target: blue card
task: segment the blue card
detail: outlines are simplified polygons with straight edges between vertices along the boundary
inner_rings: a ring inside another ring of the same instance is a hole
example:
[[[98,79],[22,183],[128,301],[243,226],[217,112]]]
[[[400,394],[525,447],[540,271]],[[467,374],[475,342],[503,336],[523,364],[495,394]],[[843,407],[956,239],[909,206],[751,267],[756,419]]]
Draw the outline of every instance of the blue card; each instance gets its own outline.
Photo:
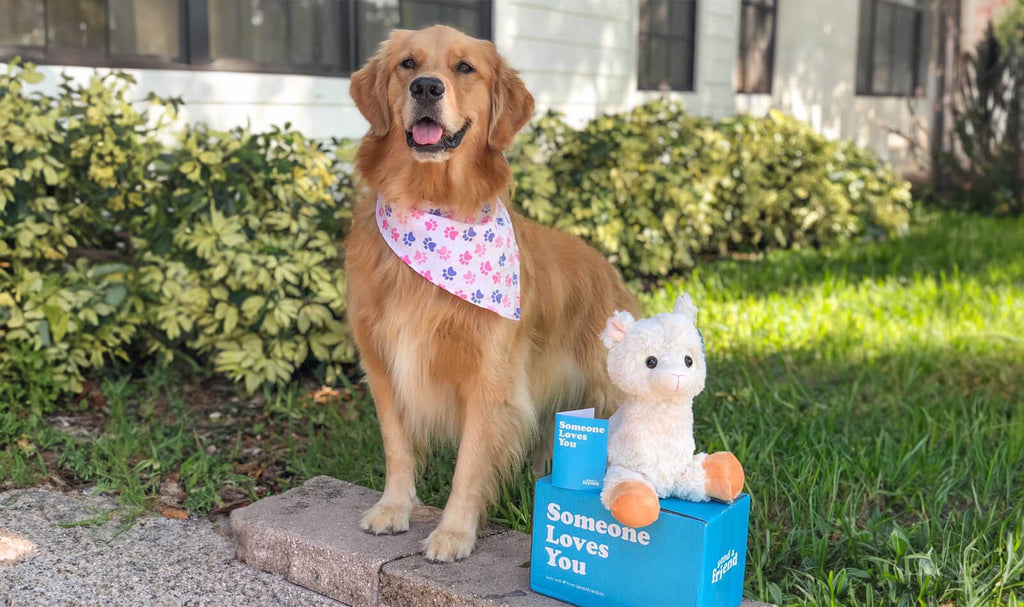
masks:
[[[608,436],[608,420],[594,419],[595,409],[589,409],[556,413],[554,444],[551,483],[555,486],[568,489],[600,492],[605,474],[606,467]]]

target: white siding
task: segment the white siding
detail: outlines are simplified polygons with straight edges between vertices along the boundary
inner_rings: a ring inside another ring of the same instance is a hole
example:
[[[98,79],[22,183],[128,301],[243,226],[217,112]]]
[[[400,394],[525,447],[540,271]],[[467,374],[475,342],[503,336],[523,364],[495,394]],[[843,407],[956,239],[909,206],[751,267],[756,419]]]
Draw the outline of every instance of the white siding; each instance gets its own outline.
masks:
[[[255,131],[290,122],[297,129],[312,136],[324,138],[335,136],[357,137],[365,133],[368,125],[355,108],[348,93],[349,79],[294,75],[259,74],[211,71],[126,69],[138,82],[135,92],[136,99],[142,99],[150,91],[169,97],[182,97],[185,102],[183,117],[188,122],[206,122],[215,128],[222,129],[249,124]],[[41,66],[38,70],[46,75],[42,88],[53,93],[60,80],[59,74],[63,72],[84,83],[97,71],[91,68],[59,66]]]
[[[844,138],[869,147],[885,159],[903,168],[912,169],[906,140],[891,133],[897,131],[915,137],[922,145],[931,119],[930,111],[934,80],[925,72],[919,76],[925,85],[925,96],[915,98],[856,95],[857,52],[860,3],[855,1],[813,0],[789,0],[778,3],[773,90],[771,95],[736,94],[737,110],[760,115],[773,107],[807,122],[830,138]],[[933,28],[931,19],[927,17],[922,25],[922,37],[927,51]],[[924,129],[914,128],[918,122]]]
[[[736,56],[736,31],[732,26],[738,14],[738,4],[730,0],[702,0],[697,7],[697,40],[695,52],[695,90],[691,92],[658,93],[637,90],[639,0],[563,0],[547,3],[536,0],[500,0],[495,3],[495,43],[512,65],[517,68],[534,95],[540,110],[553,109],[564,112],[571,123],[578,124],[600,113],[623,111],[657,96],[665,95],[682,100],[690,110],[701,114],[719,116],[733,113],[734,105],[731,75]]]

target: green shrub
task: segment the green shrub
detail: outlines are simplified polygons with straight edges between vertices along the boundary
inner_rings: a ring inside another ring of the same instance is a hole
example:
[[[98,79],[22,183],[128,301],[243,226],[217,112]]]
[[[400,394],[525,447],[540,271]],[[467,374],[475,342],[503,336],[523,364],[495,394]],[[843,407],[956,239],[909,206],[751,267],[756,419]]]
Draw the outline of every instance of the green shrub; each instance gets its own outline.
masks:
[[[176,102],[150,97],[153,111],[138,111],[124,98],[132,78],[122,74],[95,77],[84,87],[65,80],[56,96],[24,94],[24,86],[40,79],[34,68],[13,63],[0,78],[0,341],[43,351],[54,367],[54,380],[63,388],[78,392],[83,369],[104,366],[112,357],[197,355],[252,391],[262,384],[287,382],[298,367],[309,363],[332,382],[355,353],[343,320],[345,287],[335,239],[349,217],[353,182],[345,174],[352,149],[341,141],[325,146],[286,128],[255,134],[243,128],[220,133],[201,126],[172,131]],[[0,348],[0,366],[12,364],[10,347]]]
[[[509,155],[517,169],[517,201],[530,216],[583,237],[614,261],[628,278],[657,277],[693,267],[696,257],[781,248],[825,245],[867,233],[897,234],[907,228],[911,203],[909,184],[868,152],[847,142],[828,140],[803,123],[774,111],[766,118],[743,116],[714,121],[687,115],[680,105],[660,99],[624,114],[597,117],[578,130],[571,129],[555,115],[546,115],[527,129]]]
[[[25,85],[41,79],[35,69],[14,62],[0,80],[0,369],[18,364],[15,353],[29,348],[50,363],[54,383],[64,390],[80,391],[83,373],[118,358],[181,357],[223,373],[252,391],[265,384],[284,384],[303,367],[333,383],[356,354],[344,317],[345,283],[337,246],[351,219],[353,142],[316,142],[286,127],[257,134],[241,128],[220,132],[200,125],[176,129],[177,101],[149,96],[147,108],[137,109],[125,99],[132,78],[122,74],[98,76],[82,87],[65,78],[56,95],[26,94]],[[693,266],[698,256],[773,248],[822,245],[872,231],[895,233],[906,227],[910,202],[908,185],[870,154],[848,143],[828,141],[798,121],[774,113],[768,118],[737,117],[716,122],[687,115],[679,106],[659,100],[624,114],[599,117],[577,130],[554,115],[543,116],[524,132],[508,155],[517,177],[517,201],[531,217],[585,238],[621,268],[628,278],[662,277]]]

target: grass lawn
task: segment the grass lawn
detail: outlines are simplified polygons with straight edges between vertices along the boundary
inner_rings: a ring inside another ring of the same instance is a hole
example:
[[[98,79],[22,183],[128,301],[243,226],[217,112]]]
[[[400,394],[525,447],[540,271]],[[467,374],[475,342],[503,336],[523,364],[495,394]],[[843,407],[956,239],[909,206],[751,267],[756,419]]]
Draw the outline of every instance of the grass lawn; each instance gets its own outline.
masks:
[[[643,298],[650,312],[666,311],[681,289],[690,292],[699,307],[710,367],[707,388],[695,403],[696,435],[702,450],[731,449],[745,465],[752,503],[745,595],[778,604],[867,605],[1021,604],[1024,599],[1024,244],[1024,220],[939,215],[905,238],[881,243],[855,243],[831,251],[783,252],[759,260],[706,263],[684,280],[670,283]],[[63,486],[89,483],[120,492],[128,515],[167,504],[201,514],[226,503],[285,488],[316,474],[328,474],[380,489],[383,481],[383,456],[371,404],[362,386],[346,386],[337,395],[311,393],[308,385],[276,395],[244,400],[213,381],[186,383],[166,370],[152,369],[143,380],[107,379],[87,398],[43,420],[0,414],[0,473],[0,487],[44,482]],[[532,478],[528,471],[505,492],[492,518],[527,531]],[[419,487],[422,500],[440,506],[446,497],[455,453],[449,448],[432,457]]]

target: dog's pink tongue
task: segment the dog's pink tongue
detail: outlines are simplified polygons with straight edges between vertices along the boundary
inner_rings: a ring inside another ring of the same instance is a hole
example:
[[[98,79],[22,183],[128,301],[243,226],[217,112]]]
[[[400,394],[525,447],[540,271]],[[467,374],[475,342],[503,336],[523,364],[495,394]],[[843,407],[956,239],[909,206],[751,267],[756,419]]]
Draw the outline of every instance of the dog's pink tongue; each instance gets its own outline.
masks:
[[[430,122],[420,122],[413,125],[412,133],[414,141],[419,145],[435,145],[442,139],[442,129],[440,125]]]

